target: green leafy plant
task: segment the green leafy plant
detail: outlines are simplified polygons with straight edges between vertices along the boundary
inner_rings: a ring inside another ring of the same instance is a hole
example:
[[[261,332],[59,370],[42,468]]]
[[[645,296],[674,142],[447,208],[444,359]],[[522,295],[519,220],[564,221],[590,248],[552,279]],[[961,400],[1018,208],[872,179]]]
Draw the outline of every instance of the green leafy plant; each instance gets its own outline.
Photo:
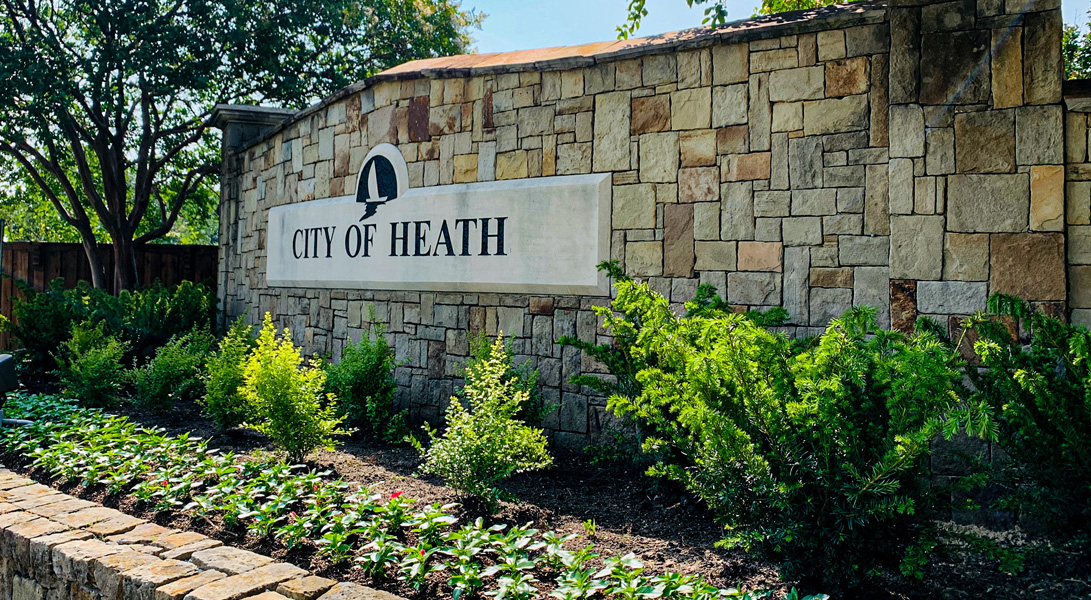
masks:
[[[1066,545],[1087,546],[1091,541],[1091,401],[1091,332],[1079,325],[1071,325],[1032,309],[1019,298],[997,294],[988,299],[989,315],[979,315],[968,323],[980,335],[974,346],[984,369],[968,368],[976,398],[988,404],[996,422],[998,444],[1013,460],[997,463],[993,481],[1005,494],[998,507],[1017,510],[1041,523],[1054,540]],[[1014,334],[1021,329],[1029,332],[1031,342],[1027,346]]]
[[[872,309],[858,308],[833,321],[816,343],[802,347],[760,325],[750,316],[690,306],[692,317],[677,317],[667,301],[643,284],[621,280],[607,327],[620,330],[633,342],[630,351],[643,367],[635,376],[643,389],[636,398],[616,393],[609,401],[610,410],[638,419],[647,433],[643,448],[659,456],[650,473],[675,479],[704,500],[728,530],[723,545],[764,549],[780,559],[786,576],[818,579],[828,586],[851,584],[926,537],[940,494],[926,485],[925,463],[931,439],[940,433],[951,437],[961,428],[975,435],[988,435],[988,419],[981,405],[965,406],[953,391],[959,373],[951,365],[951,349],[930,334],[904,335],[879,329]]]
[[[505,340],[503,353],[496,355],[493,350],[493,343],[485,333],[471,334],[469,339],[470,356],[463,368],[466,370],[475,369],[477,365],[496,356],[503,362],[505,370],[502,377],[503,381],[511,383],[515,389],[525,393],[527,397],[523,402],[515,416],[529,425],[539,426],[543,419],[551,412],[557,409],[559,405],[550,405],[546,404],[538,387],[539,371],[531,367],[531,362],[523,362],[518,365],[514,365],[514,354],[510,338]]]
[[[327,395],[324,399],[325,373],[318,364],[304,366],[300,350],[293,345],[287,330],[278,338],[270,316],[266,314],[256,345],[244,368],[244,382],[241,392],[251,408],[255,422],[250,425],[268,436],[278,448],[285,451],[291,461],[298,462],[316,448],[334,448],[333,436],[349,434],[347,430],[341,428],[344,417],[338,415],[334,398]]]
[[[498,492],[496,484],[517,473],[547,468],[553,462],[546,449],[546,440],[542,430],[528,426],[515,417],[529,396],[516,382],[506,376],[511,360],[501,335],[490,347],[490,353],[487,359],[472,363],[465,370],[465,393],[469,406],[464,407],[457,398],[453,398],[446,414],[446,430],[441,436],[430,430],[431,447],[422,451],[424,462],[420,471],[441,476],[449,486],[460,492],[481,498],[494,507]]]
[[[39,292],[18,280],[13,281],[25,298],[13,298],[12,320],[2,319],[3,330],[11,333],[22,346],[25,352],[22,368],[32,377],[40,376],[52,371],[56,364],[53,355],[62,344],[70,339],[74,323],[78,324],[82,319],[81,310],[67,302],[63,279],[54,279],[45,291]]]
[[[214,342],[212,335],[206,331],[196,330],[176,337],[156,350],[154,356],[145,366],[134,368],[131,375],[136,391],[134,403],[159,411],[167,410],[178,400],[191,401],[201,396],[204,390],[204,385],[200,377],[201,365],[211,350]]]
[[[245,382],[244,371],[247,358],[255,345],[252,335],[253,328],[245,323],[244,317],[240,316],[232,324],[224,337],[219,343],[218,350],[207,358],[204,367],[205,396],[200,400],[206,416],[213,420],[222,431],[242,424],[247,418],[247,402],[239,391]]]
[[[107,334],[103,323],[92,327],[86,324],[74,326],[70,339],[63,343],[57,358],[58,369],[57,373],[66,392],[78,399],[86,406],[95,407],[109,406],[115,402],[123,389],[125,374],[121,362],[128,345]]]
[[[326,390],[336,397],[350,424],[376,435],[387,441],[402,440],[408,432],[406,426],[407,410],[394,415],[393,404],[397,386],[393,373],[395,362],[394,352],[387,341],[381,324],[367,328],[358,343],[346,345],[339,362],[326,364]]]

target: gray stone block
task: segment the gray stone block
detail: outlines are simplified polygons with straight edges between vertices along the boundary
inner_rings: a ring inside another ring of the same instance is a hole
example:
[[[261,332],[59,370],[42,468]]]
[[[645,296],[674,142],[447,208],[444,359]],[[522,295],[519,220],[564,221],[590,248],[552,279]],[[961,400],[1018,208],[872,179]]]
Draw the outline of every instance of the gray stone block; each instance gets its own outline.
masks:
[[[917,285],[917,299],[918,311],[923,314],[956,315],[967,315],[985,309],[987,297],[987,284],[983,282],[937,281],[919,281]]]

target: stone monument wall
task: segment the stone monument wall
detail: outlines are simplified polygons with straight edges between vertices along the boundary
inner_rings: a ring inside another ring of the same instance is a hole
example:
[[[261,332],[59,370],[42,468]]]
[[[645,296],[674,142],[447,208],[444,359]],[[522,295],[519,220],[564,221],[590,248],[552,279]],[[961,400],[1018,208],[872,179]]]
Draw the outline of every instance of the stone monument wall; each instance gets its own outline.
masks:
[[[338,357],[346,342],[360,338],[372,311],[397,350],[399,401],[418,420],[437,421],[452,394],[473,333],[510,335],[519,356],[537,366],[546,402],[561,406],[545,422],[556,445],[579,450],[611,424],[603,399],[567,380],[597,367],[577,351],[554,343],[562,335],[602,343],[610,340],[592,309],[609,301],[602,296],[269,287],[265,280],[267,213],[271,207],[355,193],[357,173],[366,154],[379,143],[395,144],[406,159],[410,188],[588,173],[609,173],[612,179],[610,256],[680,307],[706,282],[740,308],[786,307],[794,335],[812,335],[854,304],[877,307],[883,324],[905,329],[924,314],[957,328],[957,317],[983,308],[990,292],[1014,293],[1058,314],[1068,314],[1065,233],[1078,236],[1091,222],[1091,167],[1087,166],[1087,119],[1070,113],[1067,128],[1084,140],[1068,142],[1070,198],[1066,212],[1065,112],[1062,105],[1059,1],[969,0],[940,3],[896,1],[846,5],[633,41],[498,55],[474,55],[409,63],[351,87],[277,125],[283,114],[238,136],[239,117],[223,116],[225,152],[221,216],[221,296],[226,318],[245,313],[253,324],[267,311],[309,351]],[[1076,284],[1091,279],[1091,251],[1073,242],[1068,258]],[[1091,319],[1091,285],[1072,290],[1073,317]]]

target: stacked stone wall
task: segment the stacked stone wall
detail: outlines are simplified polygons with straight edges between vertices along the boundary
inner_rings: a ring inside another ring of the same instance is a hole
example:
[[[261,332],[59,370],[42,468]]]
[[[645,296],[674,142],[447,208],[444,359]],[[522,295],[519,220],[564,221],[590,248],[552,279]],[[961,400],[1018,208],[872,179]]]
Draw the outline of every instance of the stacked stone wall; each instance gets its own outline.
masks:
[[[409,165],[410,187],[588,173],[612,173],[611,256],[679,308],[708,282],[738,308],[785,307],[791,315],[790,334],[812,335],[854,304],[877,307],[882,324],[905,329],[923,314],[956,328],[958,317],[983,308],[990,292],[1016,293],[1057,314],[1066,315],[1065,229],[1067,225],[1087,224],[1091,168],[1069,166],[1088,181],[1068,183],[1084,193],[1084,209],[1065,208],[1065,118],[1061,102],[1060,15],[1058,2],[966,1],[938,3],[900,1],[835,7],[810,18],[795,14],[592,56],[473,69],[418,69],[411,64],[343,91],[238,152],[227,152],[221,211],[222,273],[219,287],[227,317],[245,313],[253,324],[267,311],[310,352],[339,356],[345,344],[364,335],[372,313],[396,349],[400,405],[411,409],[412,419],[437,421],[454,391],[471,335],[505,333],[518,355],[538,368],[545,402],[560,406],[545,422],[555,443],[579,450],[612,424],[604,399],[568,382],[573,375],[598,371],[598,365],[554,340],[566,335],[597,343],[611,342],[592,308],[608,303],[607,297],[276,288],[265,285],[265,216],[273,206],[353,193],[357,171],[368,150],[381,142],[397,144]],[[1082,122],[1069,115],[1069,131]],[[1072,303],[1091,310],[1090,299]]]

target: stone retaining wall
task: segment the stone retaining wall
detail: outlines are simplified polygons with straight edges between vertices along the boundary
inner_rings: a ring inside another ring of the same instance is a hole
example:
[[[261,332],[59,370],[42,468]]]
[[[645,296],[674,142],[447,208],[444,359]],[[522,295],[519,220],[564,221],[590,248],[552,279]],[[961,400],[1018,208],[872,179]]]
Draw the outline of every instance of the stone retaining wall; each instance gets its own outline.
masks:
[[[738,308],[785,307],[791,315],[791,334],[812,335],[853,305],[876,306],[883,324],[907,330],[923,314],[957,329],[958,317],[983,308],[990,292],[1015,293],[1058,315],[1067,315],[1064,109],[1062,104],[1059,1],[961,0],[946,2],[895,0],[839,6],[640,40],[502,55],[454,57],[409,63],[356,85],[279,124],[282,114],[242,136],[226,117],[219,288],[226,318],[248,311],[253,324],[267,311],[309,351],[338,357],[346,342],[360,337],[372,309],[398,352],[399,403],[417,420],[437,421],[452,394],[473,333],[510,335],[517,353],[538,367],[545,402],[561,406],[544,422],[557,446],[580,449],[611,425],[604,399],[568,382],[571,376],[599,369],[574,349],[554,343],[561,335],[604,344],[611,340],[591,308],[608,303],[608,297],[280,288],[265,283],[265,219],[270,207],[351,193],[363,156],[378,143],[396,143],[408,163],[411,187],[586,173],[612,174],[611,256],[679,307],[708,282]],[[1088,319],[1084,270],[1073,270],[1075,317]],[[1083,208],[1069,208],[1068,224],[1087,224],[1088,189],[1072,182],[1082,194]]]
[[[199,534],[169,529],[81,499],[77,499],[17,475],[0,467],[0,600],[401,600],[396,596],[351,583],[341,583],[311,575],[298,567],[257,554],[228,546]]]

